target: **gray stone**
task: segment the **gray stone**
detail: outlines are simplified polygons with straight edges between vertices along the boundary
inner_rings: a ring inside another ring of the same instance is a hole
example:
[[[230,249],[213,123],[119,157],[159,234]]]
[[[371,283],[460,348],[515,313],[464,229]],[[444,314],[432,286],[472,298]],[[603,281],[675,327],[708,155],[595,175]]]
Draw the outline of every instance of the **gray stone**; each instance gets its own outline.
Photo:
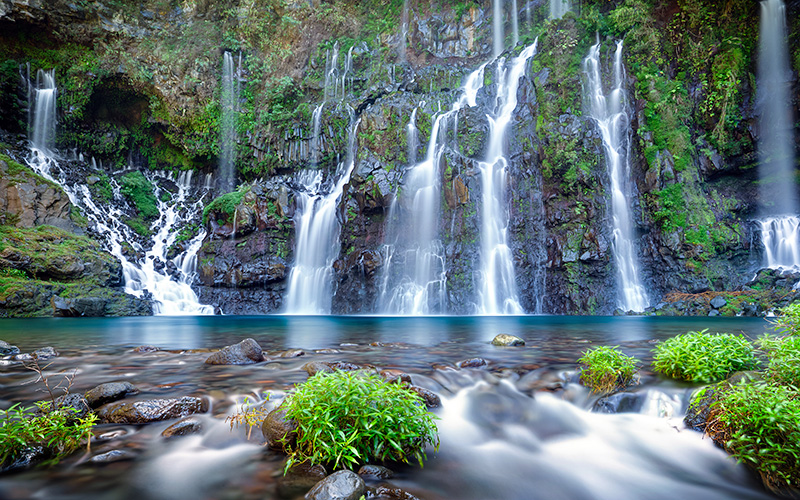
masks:
[[[362,478],[355,473],[349,470],[341,470],[330,475],[315,485],[304,497],[307,500],[358,500],[361,496],[365,494],[366,486]]]
[[[0,340],[0,356],[4,356],[15,355],[20,353],[20,349],[16,346],[12,345],[7,342]]]
[[[14,357],[15,360],[20,361],[31,361],[35,358],[38,360],[44,360],[59,356],[59,353],[52,347],[48,346],[43,348],[35,350],[33,353],[29,353],[19,354]]]
[[[60,317],[101,317],[105,315],[107,301],[97,297],[80,297],[73,299],[65,299],[54,295],[51,299],[51,305],[53,309],[53,315]]]
[[[86,400],[81,394],[72,393],[60,396],[55,399],[55,405],[57,409],[70,411],[68,421],[74,421],[84,417],[89,413],[90,409],[89,405]],[[46,405],[45,408],[52,408],[52,403],[48,401],[45,401]]]
[[[134,454],[128,451],[120,450],[113,450],[108,452],[94,456],[89,461],[93,463],[109,463],[132,459],[136,457]]]
[[[715,317],[720,315],[720,314],[719,310],[713,309],[709,311],[708,316],[711,317]]]
[[[592,411],[599,413],[606,413],[610,414],[623,413],[635,413],[640,411],[644,403],[644,397],[636,393],[623,392],[600,398],[593,407]]]
[[[255,340],[248,338],[237,344],[225,347],[219,351],[214,353],[205,361],[207,364],[220,365],[240,365],[251,364],[264,361],[263,350]]]
[[[492,340],[491,344],[498,346],[524,346],[525,344],[524,340],[519,337],[513,335],[505,334],[499,334]]]
[[[181,420],[165,429],[161,434],[165,439],[169,439],[182,436],[199,433],[202,429],[202,423],[196,418],[190,417]]]
[[[710,302],[711,307],[715,309],[719,309],[727,305],[727,303],[726,299],[720,296],[715,296]]]
[[[377,465],[364,465],[357,472],[359,476],[363,476],[374,477],[380,479],[388,479],[393,477],[394,473],[389,469],[385,467]]]
[[[113,382],[99,385],[85,393],[86,400],[91,408],[97,408],[105,404],[119,400],[129,395],[139,394],[139,390],[128,382]]]
[[[194,397],[183,397],[179,399],[156,399],[131,402],[120,402],[108,404],[96,410],[101,423],[139,424],[143,424],[183,417],[194,414],[206,412],[208,408],[208,403],[205,399]]]
[[[441,406],[441,398],[432,391],[420,387],[414,386],[407,388],[421,397],[428,408],[436,408]]]

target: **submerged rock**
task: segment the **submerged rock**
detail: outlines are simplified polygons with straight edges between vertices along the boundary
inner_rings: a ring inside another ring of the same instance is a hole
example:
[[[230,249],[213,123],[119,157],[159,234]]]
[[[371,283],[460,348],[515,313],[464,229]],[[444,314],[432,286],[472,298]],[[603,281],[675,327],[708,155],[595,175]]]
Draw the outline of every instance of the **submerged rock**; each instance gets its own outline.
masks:
[[[460,362],[458,365],[461,368],[477,368],[486,366],[489,363],[485,359],[481,358],[472,358]]]
[[[388,479],[394,476],[394,472],[385,467],[377,465],[369,465],[369,464],[361,467],[357,472],[359,476],[365,476],[372,477],[380,479]]]
[[[304,497],[307,500],[358,500],[361,496],[365,494],[366,486],[362,478],[355,473],[349,470],[341,470],[330,475],[315,485]]]
[[[138,389],[128,382],[113,382],[99,385],[85,393],[86,400],[91,408],[97,408],[105,404],[119,400],[129,395],[134,395],[139,393]]]
[[[286,447],[293,446],[297,437],[296,431],[297,427],[297,423],[293,420],[286,417],[287,408],[279,407],[270,412],[263,421],[261,429],[262,433],[270,448],[282,450]],[[281,442],[285,437],[285,443]]]
[[[108,452],[94,456],[89,461],[93,463],[111,463],[125,460],[129,460],[135,458],[134,454],[128,451],[122,450],[113,450]]]
[[[254,339],[248,338],[237,344],[225,347],[219,351],[214,353],[205,360],[206,364],[219,365],[241,365],[257,363],[265,360],[262,348]]]
[[[513,335],[505,334],[498,334],[492,341],[491,343],[496,346],[525,346],[525,341],[519,337]]]
[[[634,393],[624,392],[603,397],[597,400],[592,409],[595,413],[607,413],[611,414],[620,413],[635,413],[640,411],[643,406],[645,398],[641,395]]]
[[[196,397],[183,397],[179,399],[157,399],[127,402],[110,403],[100,408],[97,413],[102,423],[143,424],[188,416],[194,414],[207,412],[209,403],[204,399]]]
[[[161,433],[162,437],[169,439],[182,436],[199,433],[202,429],[202,424],[199,419],[191,417],[185,418],[170,426]]]
[[[419,498],[402,489],[385,485],[381,485],[370,491],[377,497],[395,500],[420,500]]]

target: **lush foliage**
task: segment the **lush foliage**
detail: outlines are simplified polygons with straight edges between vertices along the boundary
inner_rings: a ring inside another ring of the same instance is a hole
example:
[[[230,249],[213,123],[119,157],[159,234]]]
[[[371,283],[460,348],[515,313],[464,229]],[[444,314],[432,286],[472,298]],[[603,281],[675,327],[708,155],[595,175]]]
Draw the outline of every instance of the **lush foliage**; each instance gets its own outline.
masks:
[[[753,369],[759,365],[752,345],[743,335],[719,334],[709,334],[705,329],[700,332],[692,332],[674,337],[656,345],[653,365],[656,371],[677,379],[706,383],[722,380],[735,371]]]
[[[431,444],[438,449],[438,437],[433,415],[429,413],[420,397],[399,384],[387,382],[375,374],[338,371],[331,373],[318,373],[299,386],[286,400],[287,417],[295,420],[299,428],[296,448],[291,450],[287,468],[296,463],[307,461],[317,464],[332,464],[333,468],[351,468],[355,465],[373,460],[394,460],[406,462],[413,456],[422,466],[425,446]]]
[[[77,449],[91,437],[91,430],[97,417],[90,413],[84,418],[75,418],[75,409],[66,407],[50,410],[50,403],[38,403],[38,408],[26,408],[17,404],[6,410],[0,410],[0,465],[10,465],[24,454],[26,450],[35,447],[42,447],[48,457],[47,463],[54,463]]]
[[[800,402],[796,389],[783,385],[763,384],[741,384],[726,391],[719,403],[719,421],[723,426],[725,446],[737,459],[752,466],[762,473],[768,484],[777,485],[784,483],[794,487],[800,486]]]
[[[774,328],[787,334],[794,335],[800,332],[800,302],[798,302],[781,309],[777,318],[772,321]]]
[[[245,195],[249,190],[249,186],[242,185],[235,191],[224,194],[216,198],[210,203],[204,207],[203,214],[203,223],[207,224],[209,215],[215,212],[223,213],[227,216],[234,215],[236,207],[241,204]]]
[[[153,219],[157,217],[159,212],[157,206],[156,198],[154,194],[154,186],[141,172],[137,170],[124,175],[120,180],[122,194],[126,196],[135,206],[140,216],[149,219]]]
[[[789,385],[796,388],[800,387],[800,337],[794,336],[779,338],[770,337],[766,335],[759,339],[759,344],[768,359],[768,365],[766,371],[767,378],[772,381],[778,384]]]
[[[618,346],[600,346],[585,352],[577,361],[583,365],[580,377],[581,382],[596,392],[609,392],[615,389],[623,388],[633,382],[638,362],[635,358],[626,355],[620,351]]]

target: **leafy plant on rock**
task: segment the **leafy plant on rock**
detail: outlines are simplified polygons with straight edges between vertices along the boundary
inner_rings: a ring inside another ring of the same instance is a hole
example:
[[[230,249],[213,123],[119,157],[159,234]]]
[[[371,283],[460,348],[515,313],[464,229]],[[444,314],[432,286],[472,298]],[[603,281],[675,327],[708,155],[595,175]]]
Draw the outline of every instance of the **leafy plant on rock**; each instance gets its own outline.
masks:
[[[743,335],[721,334],[710,334],[705,330],[699,332],[691,332],[671,338],[656,345],[653,366],[656,371],[673,378],[689,381],[709,383],[722,380],[735,371],[755,369],[759,364],[752,345]]]
[[[428,412],[421,398],[400,384],[387,382],[373,373],[336,371],[332,373],[318,373],[296,388],[284,403],[287,408],[286,417],[297,422],[297,439],[295,448],[290,450],[286,470],[294,464],[309,461],[315,464],[332,464],[333,468],[351,468],[357,464],[373,460],[394,460],[408,463],[409,457],[414,457],[422,466],[426,444],[438,449],[438,434],[433,415]]]
[[[604,393],[623,388],[633,382],[637,368],[638,360],[621,352],[618,346],[599,346],[585,352],[578,361],[582,366],[580,379],[583,384],[592,389],[593,392]]]

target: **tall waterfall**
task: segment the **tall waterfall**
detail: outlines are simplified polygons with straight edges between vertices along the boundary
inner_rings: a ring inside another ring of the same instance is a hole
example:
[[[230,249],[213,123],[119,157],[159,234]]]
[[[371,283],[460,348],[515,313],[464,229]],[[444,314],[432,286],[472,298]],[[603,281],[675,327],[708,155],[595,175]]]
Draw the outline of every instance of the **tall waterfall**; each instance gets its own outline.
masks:
[[[56,106],[57,90],[54,75],[54,70],[37,70],[36,84],[32,94],[34,101],[34,109],[30,133],[31,148],[45,155],[51,155],[55,148],[56,120]]]
[[[405,172],[401,192],[391,204],[387,221],[387,233],[381,282],[381,292],[378,302],[380,312],[389,314],[410,315],[441,314],[446,312],[446,272],[444,247],[439,237],[438,225],[441,194],[441,172],[439,166],[446,147],[444,137],[447,126],[454,126],[458,111],[464,107],[476,105],[476,96],[483,83],[484,64],[466,78],[459,97],[452,105],[449,111],[436,115],[432,126],[425,158],[422,162],[416,163],[417,136],[415,108],[408,126],[409,159],[412,166]]]
[[[398,55],[401,63],[406,63],[407,61],[406,47],[409,25],[409,9],[408,0],[404,0],[401,25],[401,35],[398,44]]]
[[[571,4],[570,0],[549,0],[549,17],[552,19],[559,19],[565,15],[571,8]]]
[[[638,261],[634,244],[634,235],[629,207],[631,195],[631,188],[628,179],[630,173],[629,162],[630,122],[626,107],[627,101],[624,84],[624,70],[622,58],[623,42],[617,42],[613,66],[613,89],[606,95],[603,91],[600,57],[600,41],[590,48],[589,55],[585,58],[583,68],[588,80],[586,89],[592,117],[596,122],[601,133],[610,181],[612,230],[612,249],[618,274],[620,291],[619,307],[626,311],[642,312],[649,304],[648,297],[638,275]]]
[[[505,35],[503,19],[503,0],[493,0],[493,56],[498,57],[504,50],[504,41]]]
[[[509,217],[505,194],[507,187],[508,160],[505,155],[505,143],[507,129],[512,120],[517,103],[517,92],[520,80],[524,75],[529,59],[536,54],[538,40],[525,49],[507,65],[504,59],[497,60],[495,81],[496,91],[493,110],[487,116],[490,126],[485,160],[479,163],[482,184],[481,221],[482,226],[481,239],[481,274],[480,313],[489,315],[504,314],[519,314],[523,312],[517,296],[515,271],[507,234]]]
[[[307,170],[298,174],[297,181],[302,188],[296,192],[295,235],[295,260],[289,278],[285,313],[290,314],[327,314],[331,313],[333,272],[332,267],[341,249],[339,238],[341,226],[337,216],[337,209],[343,193],[344,186],[348,183],[355,165],[356,151],[356,137],[359,121],[353,117],[351,112],[351,121],[348,132],[348,145],[345,161],[339,164],[335,176],[335,184],[323,182],[323,173],[319,170]]]
[[[800,244],[797,228],[800,223],[798,216],[797,187],[794,151],[793,122],[790,88],[791,71],[789,63],[785,6],[781,0],[763,0],[761,5],[760,40],[758,70],[757,107],[760,117],[760,126],[758,150],[760,163],[759,170],[760,209],[762,242],[765,248],[766,266],[772,268],[800,268],[800,256],[797,249]]]
[[[512,46],[516,46],[519,41],[519,30],[518,7],[517,0],[512,0],[512,35],[513,37],[512,42]]]
[[[202,211],[202,199],[188,205],[186,198],[191,182],[191,171],[184,172],[178,180],[162,174],[177,184],[178,192],[169,202],[162,201],[160,188],[156,187],[155,195],[160,217],[150,226],[154,233],[149,250],[141,262],[131,262],[122,251],[122,245],[127,242],[138,253],[144,251],[132,230],[121,221],[122,213],[120,209],[112,206],[108,208],[97,205],[93,200],[88,186],[66,181],[66,176],[55,150],[55,116],[57,91],[52,71],[38,71],[36,87],[32,93],[34,99],[31,136],[31,154],[27,160],[28,165],[35,171],[60,185],[74,205],[78,206],[93,225],[95,230],[104,237],[107,250],[122,262],[126,292],[142,298],[146,290],[152,295],[154,314],[173,315],[187,314],[194,315],[214,314],[213,307],[200,304],[190,285],[195,278],[196,256],[206,232],[197,235],[185,246],[185,250],[169,263],[166,253],[178,237],[177,226]],[[122,200],[118,183],[111,179],[115,199]],[[165,270],[175,265],[174,278]],[[155,180],[154,174],[149,174],[150,180]]]
[[[235,63],[234,58],[230,52],[226,51],[223,58],[223,69],[221,103],[221,119],[220,146],[221,152],[219,162],[220,171],[219,180],[221,189],[225,192],[232,191],[235,187],[235,174],[236,148],[238,140],[237,127],[237,118],[240,111],[241,73],[241,53],[238,59],[238,64]]]

